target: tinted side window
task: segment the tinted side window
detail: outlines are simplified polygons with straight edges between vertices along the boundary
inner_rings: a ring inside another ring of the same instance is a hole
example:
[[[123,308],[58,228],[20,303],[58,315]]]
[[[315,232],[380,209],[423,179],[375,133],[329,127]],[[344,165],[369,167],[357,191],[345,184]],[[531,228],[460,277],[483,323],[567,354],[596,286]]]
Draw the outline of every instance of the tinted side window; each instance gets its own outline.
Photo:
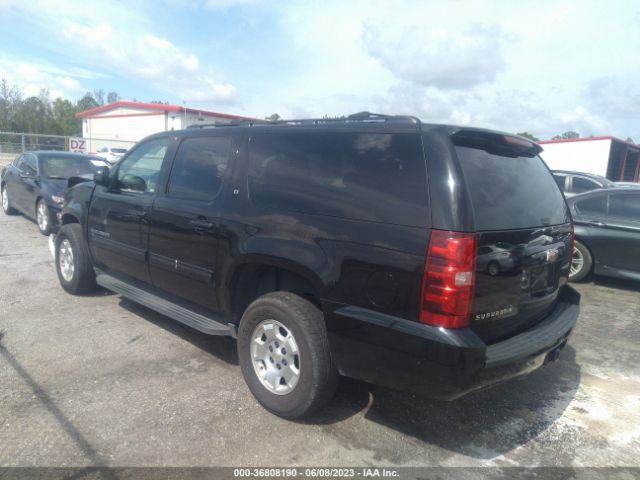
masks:
[[[20,168],[20,165],[23,159],[23,155],[20,155],[16,157],[12,163],[16,168]]]
[[[424,226],[428,220],[425,166],[419,136],[415,134],[318,133],[263,134],[252,137],[250,144],[249,190],[252,201],[258,205],[284,210],[294,210],[309,213],[416,226]]]
[[[136,147],[127,158],[120,163],[117,176],[117,187],[122,190],[144,193],[151,193],[155,192],[155,187],[158,180],[163,160],[170,142],[169,138],[159,138],[142,143]]]
[[[597,183],[587,178],[576,176],[572,176],[572,192],[576,193],[580,193],[597,189],[602,187]]]
[[[577,202],[576,206],[581,213],[589,215],[605,215],[607,210],[607,195],[601,195],[594,197],[590,198]]]
[[[231,139],[224,137],[197,137],[186,139],[180,144],[172,170],[169,185],[168,193],[182,198],[205,199],[212,199],[217,195],[221,187],[223,176],[227,168],[231,147]]]
[[[640,222],[640,195],[626,194],[614,194],[610,196],[609,215],[623,218],[638,222]]]
[[[23,160],[20,167],[21,171],[30,175],[36,175],[38,171],[37,166],[37,160],[35,156],[31,154],[27,154],[23,156]]]
[[[565,186],[566,176],[564,175],[560,175],[554,174],[554,179],[561,191],[565,192]]]

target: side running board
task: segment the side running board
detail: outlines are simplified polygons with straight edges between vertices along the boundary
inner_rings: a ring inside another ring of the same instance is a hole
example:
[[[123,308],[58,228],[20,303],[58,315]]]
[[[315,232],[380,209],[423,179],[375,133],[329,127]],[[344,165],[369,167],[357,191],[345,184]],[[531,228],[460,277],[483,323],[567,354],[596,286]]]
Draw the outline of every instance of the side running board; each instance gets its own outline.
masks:
[[[103,272],[98,271],[96,277],[97,284],[107,289],[115,292],[133,301],[187,325],[206,334],[213,335],[236,336],[236,327],[232,324],[226,324],[215,318],[198,313],[156,295],[140,288],[115,278]]]

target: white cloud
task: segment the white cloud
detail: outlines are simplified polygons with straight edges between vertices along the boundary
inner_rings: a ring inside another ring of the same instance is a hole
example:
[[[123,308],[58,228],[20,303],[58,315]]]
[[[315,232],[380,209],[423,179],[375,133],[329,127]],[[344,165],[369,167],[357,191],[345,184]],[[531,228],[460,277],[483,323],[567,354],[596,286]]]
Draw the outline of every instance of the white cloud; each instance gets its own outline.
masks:
[[[52,100],[58,97],[67,98],[77,98],[86,92],[86,88],[72,75],[66,75],[57,68],[42,64],[22,61],[10,58],[0,58],[0,78],[6,79],[12,84],[18,86],[25,96],[37,96],[42,89],[48,89]]]
[[[435,87],[442,90],[467,89],[483,83],[492,82],[496,79],[496,75],[506,67],[502,46],[507,37],[496,26],[470,25],[466,30],[462,31],[439,27],[430,29],[420,25],[401,26],[400,28],[385,28],[377,25],[365,24],[363,35],[365,50],[399,79],[406,80],[419,85]]]
[[[185,52],[167,39],[152,34],[122,29],[109,24],[81,24],[68,20],[63,31],[69,42],[79,42],[87,46],[92,57],[99,58],[103,67],[120,75],[127,75],[150,82],[155,88],[175,94],[188,101],[214,101],[228,104],[234,100],[235,88],[232,84],[224,81],[209,67],[202,67],[196,54]]]
[[[42,29],[42,34],[55,50],[65,54],[82,67],[74,66],[65,75],[70,78],[96,78],[102,76],[111,76],[146,82],[156,91],[163,91],[190,102],[196,101],[229,104],[236,101],[236,89],[234,85],[223,79],[210,63],[202,62],[195,53],[185,51],[169,39],[149,21],[149,14],[145,9],[152,11],[155,5],[142,3],[130,5],[101,1],[87,3],[79,0],[61,0],[54,3],[41,0],[10,5]]]

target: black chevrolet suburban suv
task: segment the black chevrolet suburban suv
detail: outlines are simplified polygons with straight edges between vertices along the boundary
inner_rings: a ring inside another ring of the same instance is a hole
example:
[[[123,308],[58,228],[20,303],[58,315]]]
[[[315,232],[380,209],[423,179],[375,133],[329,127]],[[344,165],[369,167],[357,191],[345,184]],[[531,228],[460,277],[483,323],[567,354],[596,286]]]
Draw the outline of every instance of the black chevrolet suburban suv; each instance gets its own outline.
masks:
[[[564,199],[551,173],[538,156],[542,148],[521,137],[483,129],[426,124],[413,117],[360,113],[346,118],[233,124],[158,133],[141,141],[113,168],[71,188],[65,198],[61,230],[55,239],[55,262],[60,283],[69,293],[82,294],[99,285],[208,334],[236,336],[241,371],[255,398],[272,413],[288,418],[298,418],[322,406],[333,394],[339,374],[440,399],[454,399],[479,388],[523,374],[557,358],[577,321],[580,295],[567,284],[573,241],[572,221]]]

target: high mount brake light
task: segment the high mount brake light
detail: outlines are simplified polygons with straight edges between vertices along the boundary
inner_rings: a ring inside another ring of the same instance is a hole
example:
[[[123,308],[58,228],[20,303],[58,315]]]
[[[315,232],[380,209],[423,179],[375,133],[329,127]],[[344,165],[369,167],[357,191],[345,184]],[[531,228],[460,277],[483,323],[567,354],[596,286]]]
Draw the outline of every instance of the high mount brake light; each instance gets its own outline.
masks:
[[[476,235],[471,233],[445,231],[432,229],[426,257],[422,283],[419,320],[423,323],[446,328],[460,328],[468,325],[474,291],[475,279]]]

